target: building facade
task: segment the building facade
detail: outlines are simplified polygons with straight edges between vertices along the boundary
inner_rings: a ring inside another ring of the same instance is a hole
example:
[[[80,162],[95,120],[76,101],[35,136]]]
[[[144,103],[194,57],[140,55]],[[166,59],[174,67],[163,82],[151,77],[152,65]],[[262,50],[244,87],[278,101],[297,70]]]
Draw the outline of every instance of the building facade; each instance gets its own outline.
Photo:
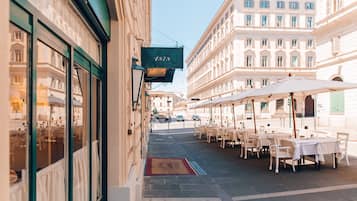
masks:
[[[317,65],[318,70],[316,75],[317,79],[332,80],[350,82],[356,82],[357,74],[356,65],[357,67],[357,24],[355,20],[357,16],[357,2],[353,0],[318,0],[317,5],[318,9],[316,15],[316,30],[313,32],[317,40],[316,48],[317,60]],[[328,127],[332,121],[335,128],[357,129],[354,119],[357,117],[357,104],[356,100],[357,94],[357,90],[346,90],[343,92],[338,92],[322,94],[318,95],[318,106],[317,110],[318,114],[318,125]]]
[[[235,94],[250,88],[260,88],[285,78],[290,74],[294,76],[302,76],[308,78],[315,78],[315,39],[312,33],[314,27],[315,13],[315,0],[297,0],[293,1],[281,0],[226,0],[220,8],[194,48],[186,60],[187,65],[188,99],[198,98],[203,102],[217,97]],[[288,99],[259,103],[255,103],[258,118],[288,115]],[[237,118],[250,118],[251,103],[244,104],[236,107]],[[225,124],[232,125],[231,106],[222,106]],[[297,115],[313,115],[313,105],[307,108],[302,105],[297,106]],[[218,119],[220,114],[220,108],[213,108],[213,119]],[[212,112],[205,108],[196,110],[208,119],[207,112]],[[305,97],[297,97],[304,102]]]
[[[178,94],[173,92],[159,91],[150,91],[149,93],[152,112],[154,114],[162,115],[168,117],[172,117],[177,115],[177,113],[174,113],[175,108],[176,104],[183,100],[182,96]]]
[[[141,200],[142,192],[144,162],[147,145],[148,122],[150,118],[150,107],[145,91],[150,88],[150,83],[144,83],[137,104],[133,104],[133,86],[132,57],[141,58],[141,47],[150,47],[151,35],[151,1],[111,0],[107,1],[91,0],[85,2],[77,0],[9,0],[2,2],[3,9],[0,15],[1,35],[0,61],[3,66],[0,81],[0,88],[3,94],[0,98],[0,117],[3,137],[0,143],[0,157],[3,162],[0,168],[0,185],[1,189],[0,200],[7,201],[31,201],[48,200],[57,201]]]

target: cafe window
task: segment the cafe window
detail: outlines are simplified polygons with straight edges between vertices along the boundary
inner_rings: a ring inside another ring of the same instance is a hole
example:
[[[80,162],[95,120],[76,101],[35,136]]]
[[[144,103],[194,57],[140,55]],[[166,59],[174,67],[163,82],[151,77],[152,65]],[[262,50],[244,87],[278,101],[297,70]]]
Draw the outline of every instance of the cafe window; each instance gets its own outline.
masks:
[[[103,130],[102,119],[103,92],[102,87],[101,44],[78,12],[71,4],[63,3],[64,1],[29,0],[29,4],[31,4],[50,19],[44,20],[42,15],[38,14],[32,6],[25,6],[21,8],[11,1],[11,11],[23,15],[26,20],[16,18],[11,14],[11,20],[8,40],[14,41],[9,48],[10,56],[9,70],[10,92],[9,100],[10,112],[9,118],[10,152],[9,158],[10,164],[9,176],[10,190],[10,201],[16,201],[43,200],[62,201],[72,197],[74,201],[89,200],[103,200],[103,188],[106,184],[103,180],[102,157],[105,147],[102,143]],[[57,28],[64,32],[53,34]],[[32,33],[32,28],[36,24],[36,32]],[[70,182],[73,184],[73,189],[68,189]],[[78,57],[78,52],[83,53],[82,58]],[[70,38],[74,41],[65,41],[64,38]],[[49,7],[53,8],[52,12],[47,12]],[[38,41],[30,41],[33,36]],[[73,146],[73,151],[69,146],[71,142]],[[69,166],[71,157],[73,165]],[[72,54],[74,59],[69,59]],[[68,190],[73,191],[72,195]],[[74,50],[71,55],[70,50]]]
[[[10,91],[9,98],[10,109],[9,122],[10,127],[8,133],[10,141],[9,160],[10,167],[9,174],[10,172],[9,178],[10,188],[13,192],[14,196],[18,195],[22,192],[14,190],[17,186],[21,186],[23,191],[27,192],[28,188],[28,159],[27,151],[29,147],[29,143],[28,139],[29,131],[27,122],[29,121],[28,113],[29,95],[27,79],[28,75],[29,65],[28,61],[22,58],[26,57],[21,50],[15,49],[9,64],[9,76],[11,81],[9,87]],[[29,49],[30,39],[29,34],[13,24],[10,24],[9,31],[9,36],[14,35],[17,40],[21,37],[25,38],[21,42],[22,47],[27,50]],[[24,201],[28,200],[26,193],[21,196]],[[11,43],[10,50],[14,48],[17,44]],[[14,64],[15,60],[17,62],[21,61],[21,64]],[[10,195],[11,201],[15,201],[12,195]]]
[[[44,55],[54,55],[56,50],[40,41],[37,42],[37,50],[38,54],[36,70],[38,71],[36,80],[37,86],[36,119],[38,125],[37,128],[37,144],[39,145],[36,150],[37,154],[37,179],[39,183],[45,182],[51,174],[57,174],[56,179],[46,186],[38,185],[37,188],[37,194],[40,195],[42,191],[55,193],[60,197],[55,199],[65,198],[66,192],[66,186],[67,180],[65,176],[66,162],[65,152],[67,144],[66,139],[67,118],[66,111],[66,95],[65,91],[58,91],[57,88],[60,82],[66,83],[66,71],[59,74],[54,77],[53,71],[55,67],[52,63],[52,58],[45,57]]]

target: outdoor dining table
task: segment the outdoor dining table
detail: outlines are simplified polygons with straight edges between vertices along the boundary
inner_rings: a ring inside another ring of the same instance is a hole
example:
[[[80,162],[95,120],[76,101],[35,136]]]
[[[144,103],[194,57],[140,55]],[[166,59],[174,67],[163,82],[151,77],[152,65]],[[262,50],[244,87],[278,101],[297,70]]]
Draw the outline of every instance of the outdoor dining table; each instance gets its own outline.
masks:
[[[257,142],[259,148],[268,147],[273,144],[275,144],[274,140],[277,139],[287,139],[291,138],[292,135],[288,133],[263,133],[259,134],[251,135],[251,137],[253,137],[257,138],[258,142],[258,144]]]
[[[337,161],[336,158],[340,152],[339,144],[336,138],[326,137],[322,138],[306,138],[294,139],[296,138],[288,139],[282,139],[281,142],[281,146],[292,146],[293,148],[293,160],[298,160],[302,159],[303,156],[315,156],[315,162],[318,164],[325,161],[324,156],[324,155],[331,154],[334,156],[332,157],[333,163],[333,168],[336,168]]]

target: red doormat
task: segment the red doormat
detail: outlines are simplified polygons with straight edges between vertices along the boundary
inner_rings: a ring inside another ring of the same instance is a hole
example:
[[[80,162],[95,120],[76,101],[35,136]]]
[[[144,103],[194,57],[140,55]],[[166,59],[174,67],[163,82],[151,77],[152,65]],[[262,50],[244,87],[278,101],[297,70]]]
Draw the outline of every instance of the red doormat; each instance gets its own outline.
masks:
[[[185,158],[147,158],[145,170],[145,176],[154,176],[175,175],[196,175],[195,171],[192,169],[188,162]]]

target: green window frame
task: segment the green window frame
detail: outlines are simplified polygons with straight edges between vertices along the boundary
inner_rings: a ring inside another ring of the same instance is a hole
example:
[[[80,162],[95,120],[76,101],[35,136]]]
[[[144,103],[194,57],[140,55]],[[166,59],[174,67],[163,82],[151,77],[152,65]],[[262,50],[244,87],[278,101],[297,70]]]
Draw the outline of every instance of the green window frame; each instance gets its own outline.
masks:
[[[37,144],[36,117],[36,104],[37,98],[36,84],[37,72],[36,68],[37,64],[37,55],[36,44],[39,40],[64,55],[69,61],[66,78],[67,84],[66,91],[66,95],[67,137],[67,172],[68,183],[66,187],[68,189],[66,197],[68,201],[73,201],[73,169],[73,146],[72,113],[71,109],[72,105],[72,95],[71,81],[73,73],[71,69],[75,62],[80,64],[90,72],[90,78],[93,76],[100,80],[102,84],[101,88],[102,104],[101,112],[106,115],[107,108],[106,101],[106,88],[107,84],[106,79],[106,69],[107,61],[106,59],[108,36],[98,35],[102,50],[101,59],[101,64],[96,63],[89,55],[78,46],[52,23],[47,20],[28,0],[10,0],[10,22],[28,33],[31,40],[28,47],[29,65],[28,85],[29,101],[29,107],[28,112],[29,118],[28,123],[29,134],[28,158],[28,201],[36,201],[37,196],[36,187],[36,175],[37,167],[36,148]],[[100,200],[107,200],[107,165],[106,136],[107,130],[105,122],[107,117],[101,114],[102,152],[102,159],[101,163],[102,175],[102,197]],[[91,165],[92,163],[91,152],[90,150],[88,155]],[[89,196],[90,200],[92,195],[90,185]],[[84,17],[83,11],[79,10]],[[98,27],[91,27],[97,30]],[[89,176],[90,181],[92,181],[90,174]],[[89,127],[91,129],[91,120]],[[92,171],[90,166],[90,172]]]

